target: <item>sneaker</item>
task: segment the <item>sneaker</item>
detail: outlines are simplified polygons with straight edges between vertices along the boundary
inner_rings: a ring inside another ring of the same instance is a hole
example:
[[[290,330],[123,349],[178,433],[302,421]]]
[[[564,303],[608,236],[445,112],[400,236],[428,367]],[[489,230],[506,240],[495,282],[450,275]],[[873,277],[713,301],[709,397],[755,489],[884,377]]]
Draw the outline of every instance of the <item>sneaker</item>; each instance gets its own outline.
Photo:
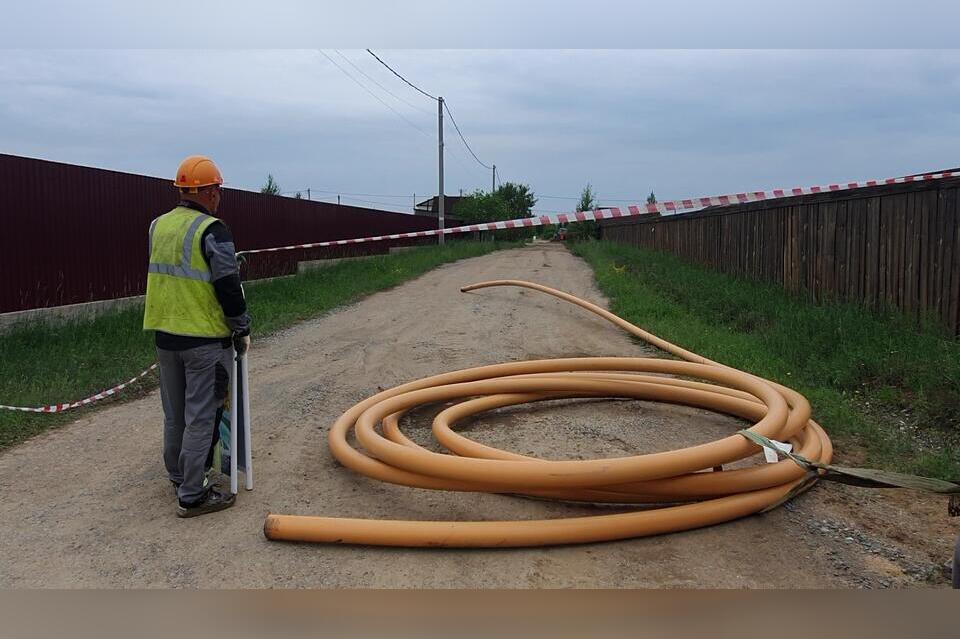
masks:
[[[196,504],[188,506],[178,503],[177,510],[177,516],[183,518],[188,518],[215,512],[229,508],[233,506],[235,502],[235,496],[231,493],[223,493],[215,489],[212,489],[207,492],[206,496],[203,500]]]

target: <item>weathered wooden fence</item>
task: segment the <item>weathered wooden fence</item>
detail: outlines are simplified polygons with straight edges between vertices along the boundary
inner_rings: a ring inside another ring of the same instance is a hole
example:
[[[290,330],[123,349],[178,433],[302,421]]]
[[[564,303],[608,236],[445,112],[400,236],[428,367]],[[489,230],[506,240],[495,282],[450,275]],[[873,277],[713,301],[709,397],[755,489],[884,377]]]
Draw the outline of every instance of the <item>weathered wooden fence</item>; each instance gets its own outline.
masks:
[[[960,178],[877,187],[710,208],[695,213],[640,220],[626,219],[602,221],[603,239],[672,253],[695,263],[727,273],[775,282],[818,301],[837,300],[862,303],[874,307],[892,307],[918,318],[923,315],[936,317],[955,334],[960,334],[960,227],[957,209]]]

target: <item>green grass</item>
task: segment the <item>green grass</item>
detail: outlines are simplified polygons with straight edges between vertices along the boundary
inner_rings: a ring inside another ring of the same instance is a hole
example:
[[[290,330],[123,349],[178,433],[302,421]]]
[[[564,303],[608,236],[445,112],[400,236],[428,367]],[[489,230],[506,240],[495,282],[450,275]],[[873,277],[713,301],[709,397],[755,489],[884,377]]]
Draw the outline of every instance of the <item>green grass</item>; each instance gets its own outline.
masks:
[[[593,267],[598,284],[611,301],[612,311],[661,337],[707,357],[797,389],[812,402],[815,419],[825,427],[838,446],[838,459],[861,461],[888,469],[948,479],[960,479],[960,342],[929,322],[921,327],[895,312],[875,312],[850,304],[813,304],[772,284],[736,278],[689,264],[671,255],[604,242],[575,243],[571,248]]]
[[[0,334],[0,403],[21,406],[36,406],[57,402],[78,400],[128,379],[148,367],[156,358],[152,334],[142,332],[142,310],[141,306],[101,315],[95,318],[55,324],[36,322],[18,325]],[[248,305],[254,321],[253,335],[255,339],[362,298],[370,293],[389,288],[416,277],[437,266],[461,259],[483,255],[514,244],[490,242],[452,242],[443,247],[425,247],[397,254],[343,262],[296,276],[246,285]],[[80,408],[57,414],[34,414],[0,410],[0,449],[11,446],[47,429],[70,421],[95,408]],[[122,398],[139,396],[156,386],[156,375],[152,374],[122,392]]]

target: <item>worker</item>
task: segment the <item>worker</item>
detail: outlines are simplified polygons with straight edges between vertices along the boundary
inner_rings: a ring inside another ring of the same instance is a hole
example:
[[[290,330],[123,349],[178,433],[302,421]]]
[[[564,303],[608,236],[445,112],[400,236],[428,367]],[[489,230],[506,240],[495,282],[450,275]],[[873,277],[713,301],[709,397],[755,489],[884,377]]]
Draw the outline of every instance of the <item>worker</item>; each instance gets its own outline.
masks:
[[[164,415],[163,463],[177,494],[177,516],[192,517],[232,507],[235,495],[219,489],[206,475],[213,462],[213,448],[218,444],[219,422],[227,394],[231,365],[231,345],[244,352],[248,346],[251,322],[241,284],[233,237],[227,225],[215,217],[221,201],[222,175],[214,163],[205,156],[190,156],[180,164],[174,184],[179,190],[179,206],[155,219],[149,229],[149,261],[143,330],[153,330],[160,366],[161,398]]]

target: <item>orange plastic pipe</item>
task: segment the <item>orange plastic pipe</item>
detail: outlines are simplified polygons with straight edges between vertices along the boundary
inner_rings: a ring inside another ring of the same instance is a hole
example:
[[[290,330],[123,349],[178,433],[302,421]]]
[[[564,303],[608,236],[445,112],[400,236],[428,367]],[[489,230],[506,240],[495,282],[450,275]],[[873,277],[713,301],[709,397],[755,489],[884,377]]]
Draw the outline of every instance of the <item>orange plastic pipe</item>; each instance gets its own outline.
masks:
[[[733,415],[753,423],[750,429],[772,439],[791,442],[800,455],[829,464],[833,448],[824,430],[810,418],[810,405],[802,395],[784,386],[710,360],[672,344],[587,301],[548,287],[515,279],[478,283],[460,289],[464,292],[495,286],[517,286],[544,292],[577,305],[608,320],[641,339],[683,360],[617,357],[573,358],[516,362],[461,370],[418,380],[379,393],[351,407],[333,425],[328,436],[332,453],[344,466],[369,477],[410,487],[462,491],[485,491],[573,501],[624,504],[679,504],[623,513],[558,519],[523,521],[410,521],[357,519],[268,514],[263,528],[267,539],[278,540],[401,546],[512,547],[598,542],[686,530],[733,520],[770,508],[814,483],[792,460],[714,473],[713,468],[759,454],[759,448],[737,434],[709,443],[667,452],[607,459],[552,462],[493,448],[473,441],[453,431],[457,421],[494,408],[560,398],[627,398],[682,404]],[[434,453],[416,444],[400,431],[400,419],[405,413],[425,404],[457,401],[434,418],[433,434],[451,454]],[[352,430],[361,449],[352,447],[347,438]]]

